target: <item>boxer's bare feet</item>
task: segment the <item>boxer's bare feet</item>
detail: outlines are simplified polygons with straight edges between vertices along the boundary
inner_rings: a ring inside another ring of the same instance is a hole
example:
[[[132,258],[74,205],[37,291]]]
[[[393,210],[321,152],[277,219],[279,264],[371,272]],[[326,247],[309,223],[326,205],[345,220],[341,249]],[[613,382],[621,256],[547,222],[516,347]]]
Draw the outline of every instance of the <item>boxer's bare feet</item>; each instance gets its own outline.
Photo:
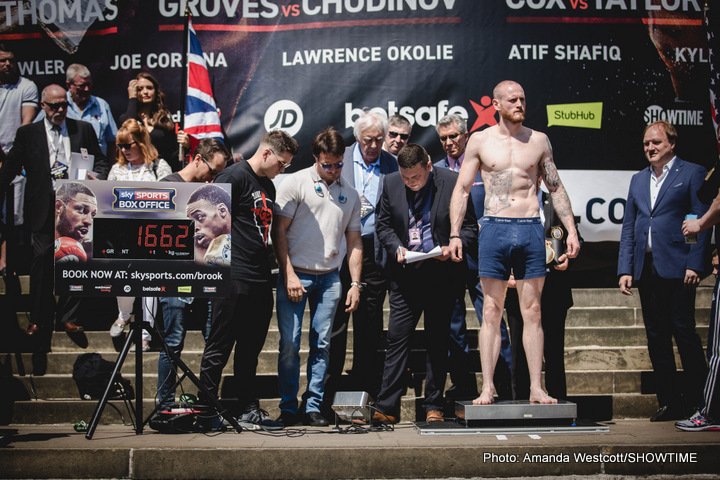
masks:
[[[551,404],[556,404],[558,400],[550,396],[544,391],[540,388],[538,389],[531,389],[530,395],[529,399],[530,403]]]
[[[473,405],[488,405],[494,403],[495,390],[494,388],[488,389],[483,388],[482,392],[481,392],[480,396],[473,400]]]

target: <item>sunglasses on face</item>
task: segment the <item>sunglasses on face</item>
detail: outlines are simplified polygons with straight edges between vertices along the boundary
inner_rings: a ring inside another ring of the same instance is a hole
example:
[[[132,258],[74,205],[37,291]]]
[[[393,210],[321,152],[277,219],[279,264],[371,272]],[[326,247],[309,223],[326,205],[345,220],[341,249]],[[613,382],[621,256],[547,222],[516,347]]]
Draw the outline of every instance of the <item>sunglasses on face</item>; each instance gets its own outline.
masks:
[[[65,102],[56,102],[58,103],[43,102],[44,105],[53,110],[57,110],[61,108],[66,109],[69,103]]]
[[[201,157],[202,162],[208,167],[210,174],[213,178],[219,173],[216,169],[212,167],[208,161],[204,158]]]
[[[391,138],[395,138],[399,136],[402,140],[406,140],[409,138],[409,134],[392,131],[389,131],[388,134]]]
[[[134,142],[126,143],[117,143],[116,146],[119,150],[129,150],[132,146],[138,142]]]
[[[447,141],[448,140],[454,142],[459,138],[461,134],[460,133],[457,133],[453,134],[444,136],[440,136],[440,141],[443,143]]]
[[[344,163],[342,162],[332,164],[330,163],[320,163],[321,168],[326,171],[339,170],[343,168]]]

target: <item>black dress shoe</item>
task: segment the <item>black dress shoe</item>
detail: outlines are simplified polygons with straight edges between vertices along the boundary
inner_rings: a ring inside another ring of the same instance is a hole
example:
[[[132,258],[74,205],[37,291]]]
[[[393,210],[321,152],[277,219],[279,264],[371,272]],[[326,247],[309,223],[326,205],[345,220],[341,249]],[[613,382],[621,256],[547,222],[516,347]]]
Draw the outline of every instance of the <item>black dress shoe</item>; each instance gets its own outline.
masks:
[[[85,329],[81,326],[74,322],[65,322],[63,326],[64,330],[68,333],[78,333],[83,331]]]
[[[324,417],[318,412],[307,412],[304,416],[304,424],[308,426],[321,427],[328,426],[329,424],[328,420]]]
[[[650,422],[659,422],[677,420],[683,419],[686,417],[679,409],[675,409],[669,406],[661,406],[650,418]]]
[[[281,412],[280,416],[278,417],[277,422],[282,423],[284,427],[300,425],[301,422],[296,414],[288,412]]]

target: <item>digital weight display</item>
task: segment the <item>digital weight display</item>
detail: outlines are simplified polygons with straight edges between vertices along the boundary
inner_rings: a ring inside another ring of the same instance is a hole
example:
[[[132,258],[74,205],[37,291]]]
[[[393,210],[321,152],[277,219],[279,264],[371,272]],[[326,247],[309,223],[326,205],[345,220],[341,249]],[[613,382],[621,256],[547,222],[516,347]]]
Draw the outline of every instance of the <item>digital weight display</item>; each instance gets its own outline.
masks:
[[[187,219],[142,219],[96,218],[93,227],[93,258],[100,259],[164,260],[194,260],[194,255],[193,237],[194,233],[194,221]]]

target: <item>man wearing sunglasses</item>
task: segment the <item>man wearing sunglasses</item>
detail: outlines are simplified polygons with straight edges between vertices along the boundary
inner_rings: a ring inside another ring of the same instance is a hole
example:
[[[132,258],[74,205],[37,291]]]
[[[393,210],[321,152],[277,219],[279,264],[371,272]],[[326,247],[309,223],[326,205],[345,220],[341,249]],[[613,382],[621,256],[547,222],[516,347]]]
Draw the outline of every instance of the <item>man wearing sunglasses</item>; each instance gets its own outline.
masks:
[[[51,84],[42,91],[41,106],[45,114],[44,120],[20,127],[17,132],[14,144],[0,173],[0,199],[4,196],[9,184],[18,172],[25,168],[27,182],[25,193],[25,218],[30,227],[33,256],[31,267],[31,322],[26,333],[33,334],[40,332],[37,348],[41,353],[49,351],[56,310],[55,306],[53,273],[54,209],[55,198],[53,186],[55,179],[68,178],[71,154],[75,152],[94,156],[94,170],[99,178],[105,178],[109,169],[107,158],[100,150],[94,129],[89,123],[66,118],[67,111],[66,90],[59,85]],[[67,307],[57,313],[57,319],[70,334],[83,330],[72,317],[77,308],[68,304],[79,301],[76,296],[69,302],[63,302]]]
[[[257,396],[257,373],[258,357],[265,342],[272,315],[273,303],[270,258],[270,236],[276,192],[272,179],[284,170],[291,162],[298,149],[297,141],[282,130],[274,130],[264,135],[257,150],[248,160],[237,162],[223,170],[216,178],[216,183],[230,183],[232,188],[231,255],[231,280],[229,297],[214,299],[212,303],[212,321],[201,362],[199,381],[216,399],[219,395],[222,372],[235,345],[233,371],[235,384],[241,387],[237,392],[242,413],[239,422],[243,428],[255,430],[279,427],[260,406]],[[200,401],[208,401],[201,396]]]
[[[300,363],[299,355],[301,328],[306,302],[310,303],[311,318],[310,348],[307,371],[307,388],[302,397],[306,408],[302,423],[312,426],[327,426],[329,421],[320,414],[324,396],[325,377],[329,361],[331,330],[336,309],[341,301],[342,288],[339,272],[346,249],[350,276],[349,289],[340,307],[349,314],[358,307],[361,292],[362,244],[360,230],[360,199],[357,191],[340,176],[345,164],[343,158],[345,144],[340,134],[331,127],[315,136],[312,147],[315,162],[312,166],[289,175],[279,186],[276,204],[277,221],[273,224],[273,241],[279,268],[277,295],[277,314],[280,337],[280,352],[278,362],[281,420],[285,426],[299,423],[297,394],[299,389]]]
[[[382,148],[397,158],[398,153],[407,143],[412,129],[412,125],[403,115],[395,114],[388,119],[388,128],[384,143]]]

